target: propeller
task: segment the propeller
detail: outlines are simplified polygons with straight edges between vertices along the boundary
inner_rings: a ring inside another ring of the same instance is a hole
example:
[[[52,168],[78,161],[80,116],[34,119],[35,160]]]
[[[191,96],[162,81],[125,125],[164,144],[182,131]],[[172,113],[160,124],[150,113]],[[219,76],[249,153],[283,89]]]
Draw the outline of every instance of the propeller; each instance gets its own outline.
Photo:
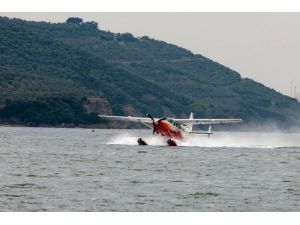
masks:
[[[162,120],[166,120],[166,117],[160,118],[159,120],[155,121],[155,120],[151,114],[147,114],[147,118],[148,117],[152,120],[153,128],[153,134],[155,134],[156,130],[157,127]]]

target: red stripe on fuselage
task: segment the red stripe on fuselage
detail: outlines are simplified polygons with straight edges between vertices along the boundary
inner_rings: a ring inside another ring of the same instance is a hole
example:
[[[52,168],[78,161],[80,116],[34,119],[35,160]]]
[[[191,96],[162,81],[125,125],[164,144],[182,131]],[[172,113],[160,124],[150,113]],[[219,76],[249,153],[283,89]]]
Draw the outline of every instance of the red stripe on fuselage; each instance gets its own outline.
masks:
[[[174,138],[183,139],[183,136],[181,131],[176,129],[173,129],[171,123],[165,120],[163,120],[159,122],[159,123],[156,127],[156,132],[157,132],[163,136],[166,136]]]

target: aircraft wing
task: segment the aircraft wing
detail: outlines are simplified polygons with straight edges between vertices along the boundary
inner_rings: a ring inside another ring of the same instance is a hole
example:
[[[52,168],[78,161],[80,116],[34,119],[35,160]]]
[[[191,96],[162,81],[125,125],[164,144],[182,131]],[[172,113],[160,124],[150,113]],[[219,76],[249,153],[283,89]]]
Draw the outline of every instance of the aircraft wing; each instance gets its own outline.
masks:
[[[190,125],[194,125],[198,124],[207,125],[224,124],[231,123],[238,123],[244,121],[241,119],[172,119],[175,121],[180,124]]]
[[[242,119],[172,119],[176,122],[180,124],[191,125],[191,124],[196,125],[196,124],[209,125],[220,124],[233,123],[237,123],[242,122]],[[113,120],[127,121],[130,122],[137,122],[145,124],[151,124],[152,122],[152,120],[150,118],[146,117],[139,117],[123,116],[119,116],[101,115],[97,115],[101,118]],[[160,118],[154,118],[155,121],[159,119]]]
[[[139,117],[123,116],[117,116],[101,115],[97,115],[101,118],[115,120],[126,121],[131,122],[148,123],[152,123],[152,120],[150,118],[146,117]],[[156,117],[155,120],[157,120]]]

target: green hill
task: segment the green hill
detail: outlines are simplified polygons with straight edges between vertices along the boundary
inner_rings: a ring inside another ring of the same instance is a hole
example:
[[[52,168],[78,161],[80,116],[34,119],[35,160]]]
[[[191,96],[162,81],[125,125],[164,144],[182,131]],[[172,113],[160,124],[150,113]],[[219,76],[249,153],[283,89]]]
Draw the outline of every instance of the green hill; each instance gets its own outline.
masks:
[[[247,122],[260,122],[264,121],[275,122],[281,126],[299,125],[300,113],[300,105],[295,99],[285,96],[250,79],[242,79],[238,73],[214,61],[174,45],[146,37],[137,38],[128,33],[118,34],[99,30],[95,22],[83,22],[79,19],[70,19],[65,23],[54,24],[43,22],[34,22],[0,17],[0,119],[2,123],[14,123],[38,125],[42,124],[57,125],[64,123],[69,124],[104,124],[105,122],[97,118],[97,112],[110,113],[121,115],[144,115],[149,112],[156,116],[166,115],[186,118],[191,110],[198,117],[241,117]]]

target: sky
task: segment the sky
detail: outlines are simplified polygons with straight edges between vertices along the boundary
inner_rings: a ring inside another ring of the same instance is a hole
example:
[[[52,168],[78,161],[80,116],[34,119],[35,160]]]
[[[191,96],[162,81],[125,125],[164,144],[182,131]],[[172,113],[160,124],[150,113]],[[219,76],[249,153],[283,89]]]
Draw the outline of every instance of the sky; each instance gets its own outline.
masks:
[[[136,36],[147,36],[183,47],[191,51],[196,54],[200,54],[220,63],[240,73],[243,78],[248,77],[289,96],[293,95],[300,96],[300,13],[0,13],[0,16],[5,16],[37,21],[63,22],[69,17],[81,17],[85,21],[96,21],[100,29],[120,33],[129,32]]]

